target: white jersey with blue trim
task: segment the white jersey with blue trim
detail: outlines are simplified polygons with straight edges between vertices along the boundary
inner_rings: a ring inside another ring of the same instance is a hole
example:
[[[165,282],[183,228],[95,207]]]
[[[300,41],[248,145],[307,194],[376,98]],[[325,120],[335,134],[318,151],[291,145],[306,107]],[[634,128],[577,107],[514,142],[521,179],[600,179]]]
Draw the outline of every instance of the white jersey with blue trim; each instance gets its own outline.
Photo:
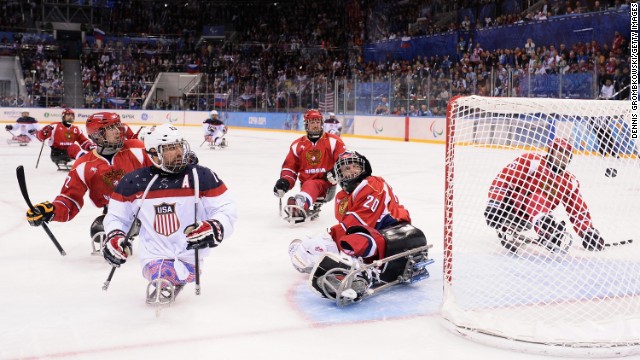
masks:
[[[184,171],[178,174],[161,174],[152,185],[145,199],[142,198],[146,188],[153,176],[160,172],[154,166],[137,170],[124,176],[112,194],[104,224],[106,235],[115,230],[128,231],[139,208],[138,218],[141,223],[141,229],[136,242],[139,243],[137,252],[143,266],[151,260],[162,259],[177,259],[190,264],[195,264],[194,250],[186,250],[187,244],[184,229],[196,221],[216,219],[222,224],[224,232],[224,240],[232,234],[237,217],[236,204],[225,185],[211,169],[198,165],[188,165]],[[194,192],[193,168],[197,169],[199,181],[199,202],[196,207]],[[187,276],[186,269],[175,268],[179,275]],[[201,256],[206,256],[210,249],[200,249]]]

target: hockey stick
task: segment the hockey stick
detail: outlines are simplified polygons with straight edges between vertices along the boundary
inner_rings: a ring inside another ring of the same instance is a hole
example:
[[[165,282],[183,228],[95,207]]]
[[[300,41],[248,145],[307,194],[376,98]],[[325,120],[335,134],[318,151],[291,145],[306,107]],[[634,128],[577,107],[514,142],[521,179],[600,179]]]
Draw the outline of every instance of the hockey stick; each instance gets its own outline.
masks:
[[[282,197],[280,197],[279,200],[279,216],[282,217]]]
[[[629,244],[631,244],[633,243],[633,239],[627,239],[629,240],[625,240],[609,243],[605,243],[605,247],[618,246]]]
[[[36,166],[36,170],[38,167],[39,163],[44,146],[45,142],[43,139],[41,147],[37,161]]]
[[[156,180],[160,174],[155,174],[150,181],[145,190],[140,200],[140,204],[136,213],[133,220],[132,224],[129,229],[122,244],[122,248],[130,245],[130,240],[132,237],[133,232],[136,227],[136,223],[138,218],[139,213],[141,209],[143,201],[145,200],[151,187]],[[102,290],[107,291],[116,269],[117,269],[117,266],[113,266],[106,280],[103,285]]]
[[[16,168],[16,172],[17,178],[19,184],[20,190],[25,201],[30,209],[34,213],[39,213],[39,210],[35,209],[29,198],[27,190],[24,167],[21,165]],[[66,253],[50,230],[44,221],[41,225],[62,256],[66,256]]]
[[[195,195],[194,208],[194,223],[197,223],[197,214],[199,199],[199,179],[197,174],[197,170],[195,167],[192,169],[194,180],[194,186],[195,190],[194,197]],[[199,254],[199,250],[197,247],[194,249],[195,265],[195,294],[200,296],[200,283]]]

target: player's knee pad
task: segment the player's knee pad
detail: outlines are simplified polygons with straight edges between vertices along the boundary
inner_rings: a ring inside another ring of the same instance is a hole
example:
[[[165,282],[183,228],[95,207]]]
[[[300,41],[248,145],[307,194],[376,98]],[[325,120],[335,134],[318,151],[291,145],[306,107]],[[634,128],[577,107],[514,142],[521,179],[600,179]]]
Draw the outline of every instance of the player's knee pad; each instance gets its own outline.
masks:
[[[94,242],[100,244],[101,249],[103,244],[106,236],[103,223],[105,216],[104,214],[97,217],[92,223],[90,227],[90,235],[93,241]]]
[[[322,200],[323,203],[327,203],[333,200],[335,196],[336,192],[336,186],[334,185],[330,187],[329,187],[326,192],[324,197]]]
[[[51,160],[55,163],[61,163],[65,164],[71,160],[66,150],[51,148],[51,152],[50,156]]]

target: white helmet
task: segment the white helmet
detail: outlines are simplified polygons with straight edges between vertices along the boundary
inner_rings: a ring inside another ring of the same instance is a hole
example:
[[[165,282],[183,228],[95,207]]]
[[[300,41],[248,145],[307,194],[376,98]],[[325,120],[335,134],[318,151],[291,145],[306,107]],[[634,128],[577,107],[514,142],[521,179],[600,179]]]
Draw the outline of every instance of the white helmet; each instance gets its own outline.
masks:
[[[144,142],[146,150],[155,166],[164,171],[170,173],[178,173],[184,170],[188,163],[186,156],[190,149],[189,145],[182,133],[178,128],[170,124],[164,124],[151,129],[144,134]],[[182,150],[182,156],[173,160],[169,163],[165,163],[164,152],[168,147],[180,146]]]
[[[335,117],[335,114],[332,112],[330,112],[328,113],[329,117]]]
[[[210,113],[212,119],[214,116],[218,116],[219,114],[216,110],[212,110]]]

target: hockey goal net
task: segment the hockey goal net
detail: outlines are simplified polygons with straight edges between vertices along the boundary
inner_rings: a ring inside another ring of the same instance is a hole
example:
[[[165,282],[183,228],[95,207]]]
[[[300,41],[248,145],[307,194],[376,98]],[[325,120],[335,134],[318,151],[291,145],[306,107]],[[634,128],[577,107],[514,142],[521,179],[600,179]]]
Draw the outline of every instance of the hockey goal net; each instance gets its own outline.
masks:
[[[640,204],[640,161],[638,157],[637,124],[631,121],[631,102],[616,101],[470,97],[453,98],[448,105],[447,122],[445,218],[444,291],[442,313],[448,328],[467,337],[520,351],[563,355],[614,356],[639,353],[640,347]],[[561,203],[552,213],[557,220],[566,222],[564,249],[551,249],[537,242],[536,228],[524,228],[514,232],[520,236],[517,251],[510,251],[502,243],[497,230],[488,226],[484,214],[487,207],[489,190],[494,178],[517,157],[526,153],[546,154],[547,144],[556,137],[566,138],[573,147],[573,157],[567,169],[578,179],[582,197],[588,206],[593,223],[606,243],[602,251],[590,251],[584,248],[580,237],[570,221],[569,210]]]

